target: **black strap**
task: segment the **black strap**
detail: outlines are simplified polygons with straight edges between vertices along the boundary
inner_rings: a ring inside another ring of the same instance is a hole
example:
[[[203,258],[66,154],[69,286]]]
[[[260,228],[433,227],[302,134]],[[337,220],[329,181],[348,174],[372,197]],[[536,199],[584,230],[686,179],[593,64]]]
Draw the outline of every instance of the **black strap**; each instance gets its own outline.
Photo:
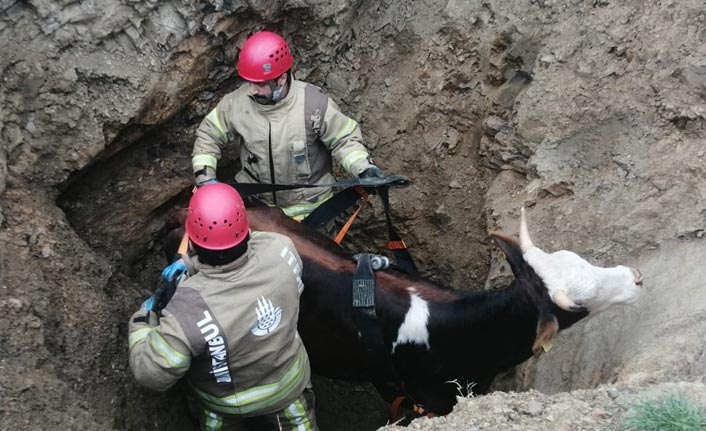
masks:
[[[268,140],[269,158],[270,178],[271,184],[275,184],[275,173],[273,156],[272,145],[272,141],[271,124],[268,120]],[[277,206],[277,200],[276,191],[272,189],[272,193],[273,201],[274,205]]]
[[[301,222],[314,228],[318,228],[324,225],[330,220],[343,213],[349,208],[355,205],[361,197],[361,195],[356,188],[352,187],[343,190],[337,193],[331,198],[319,206],[306,217]]]
[[[242,195],[247,195],[267,193],[276,191],[289,190],[304,188],[327,187],[344,188],[359,186],[368,189],[382,187],[404,187],[409,185],[410,181],[407,177],[394,175],[383,178],[375,178],[349,179],[327,184],[306,184],[302,183],[286,184],[281,184],[273,183],[269,184],[255,183],[240,183],[230,184]]]
[[[357,271],[353,280],[352,293],[352,302],[356,323],[361,335],[361,339],[366,356],[368,368],[371,372],[373,382],[385,388],[396,395],[406,394],[404,384],[400,379],[385,345],[384,339],[378,323],[375,307],[375,278],[371,261],[372,254],[359,254],[358,258]]]
[[[419,275],[419,273],[415,263],[407,248],[401,249],[393,249],[392,251],[395,257],[396,266],[408,274],[413,275]],[[396,241],[403,242],[397,231],[392,224],[388,188],[378,188],[378,193],[383,203],[390,241]]]

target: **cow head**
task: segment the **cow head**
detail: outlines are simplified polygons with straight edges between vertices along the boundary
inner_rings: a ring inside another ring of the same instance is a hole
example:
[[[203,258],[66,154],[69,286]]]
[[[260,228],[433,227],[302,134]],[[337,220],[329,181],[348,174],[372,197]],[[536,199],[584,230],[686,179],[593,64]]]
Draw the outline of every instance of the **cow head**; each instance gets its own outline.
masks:
[[[615,304],[631,303],[637,300],[642,284],[642,277],[638,269],[621,266],[603,268],[592,265],[573,252],[562,250],[550,254],[543,251],[533,244],[529,236],[524,207],[521,211],[520,236],[520,245],[524,259],[543,280],[554,303],[563,309],[570,311],[586,308],[592,315]]]

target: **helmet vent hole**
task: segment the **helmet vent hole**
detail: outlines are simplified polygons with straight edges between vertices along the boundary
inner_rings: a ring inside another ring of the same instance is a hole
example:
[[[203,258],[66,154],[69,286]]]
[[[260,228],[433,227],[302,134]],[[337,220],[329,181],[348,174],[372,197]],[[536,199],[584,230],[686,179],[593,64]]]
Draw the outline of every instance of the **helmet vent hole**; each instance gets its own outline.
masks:
[[[199,224],[201,228],[202,226],[203,228],[203,224]]]
[[[224,224],[228,222],[227,219],[224,219],[223,224],[224,222]]]
[[[232,224],[228,224],[229,229],[231,226],[232,228]]]
[[[213,225],[216,225],[217,223],[217,221],[213,221]]]
[[[212,230],[213,229],[212,226],[207,227],[210,229],[208,230]]]
[[[203,241],[206,242],[207,242],[208,238],[209,237],[203,237]]]

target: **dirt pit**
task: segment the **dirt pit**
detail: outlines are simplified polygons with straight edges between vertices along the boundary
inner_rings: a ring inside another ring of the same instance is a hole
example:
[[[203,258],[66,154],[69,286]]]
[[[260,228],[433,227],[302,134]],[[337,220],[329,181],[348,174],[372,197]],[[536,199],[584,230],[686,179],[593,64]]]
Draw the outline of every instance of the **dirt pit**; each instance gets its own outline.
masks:
[[[642,385],[704,380],[706,359],[700,340],[706,329],[706,302],[703,293],[706,213],[704,89],[706,85],[703,2],[519,1],[274,1],[256,2],[206,1],[59,2],[35,0],[0,5],[0,97],[0,243],[0,420],[6,429],[188,429],[179,388],[160,395],[138,388],[127,369],[127,318],[153,290],[164,262],[161,247],[165,215],[186,201],[191,190],[190,153],[196,126],[222,96],[240,85],[233,63],[247,34],[263,28],[282,32],[293,47],[298,77],[323,87],[360,126],[375,160],[386,172],[410,176],[415,186],[394,192],[391,200],[401,234],[410,245],[424,276],[451,288],[475,290],[503,285],[509,275],[487,237],[489,229],[516,233],[518,208],[528,207],[534,241],[548,250],[571,249],[598,265],[622,264],[639,267],[646,276],[644,297],[634,306],[602,314],[564,332],[552,351],[518,369],[498,386],[504,389],[535,389],[551,394],[610,383]],[[383,408],[367,387],[317,380],[322,429],[371,429],[384,422]],[[378,207],[364,217],[351,243],[358,249],[380,251],[384,241],[383,215]],[[222,164],[224,178],[236,168],[227,158]]]

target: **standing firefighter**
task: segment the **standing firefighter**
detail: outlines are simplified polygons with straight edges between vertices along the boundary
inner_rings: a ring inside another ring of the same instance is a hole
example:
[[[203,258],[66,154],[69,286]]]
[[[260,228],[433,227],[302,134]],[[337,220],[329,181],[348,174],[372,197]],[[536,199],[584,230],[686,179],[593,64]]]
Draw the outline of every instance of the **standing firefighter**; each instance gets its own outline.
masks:
[[[358,123],[342,113],[337,105],[316,86],[293,79],[291,72],[293,60],[289,47],[283,38],[273,32],[261,31],[248,38],[242,48],[237,65],[239,76],[248,82],[223,98],[216,107],[207,115],[199,126],[192,156],[192,164],[197,186],[216,181],[216,171],[222,148],[229,142],[236,141],[242,168],[236,175],[236,181],[244,183],[265,183],[322,185],[333,183],[332,155],[351,176],[384,178],[382,170],[372,164],[367,150],[361,142],[362,138]],[[281,207],[288,216],[301,220],[332,195],[331,187],[323,186],[268,193],[260,196],[267,204]]]
[[[181,279],[174,294],[159,318],[152,310],[157,298],[149,298],[129,321],[130,367],[139,383],[153,390],[164,391],[184,377],[199,411],[201,430],[315,430],[314,397],[311,387],[309,359],[297,331],[300,295],[303,289],[301,278],[301,259],[289,238],[275,233],[251,232],[242,199],[232,187],[218,183],[204,186],[197,190],[190,201],[186,229],[194,256],[183,257],[189,269]]]

